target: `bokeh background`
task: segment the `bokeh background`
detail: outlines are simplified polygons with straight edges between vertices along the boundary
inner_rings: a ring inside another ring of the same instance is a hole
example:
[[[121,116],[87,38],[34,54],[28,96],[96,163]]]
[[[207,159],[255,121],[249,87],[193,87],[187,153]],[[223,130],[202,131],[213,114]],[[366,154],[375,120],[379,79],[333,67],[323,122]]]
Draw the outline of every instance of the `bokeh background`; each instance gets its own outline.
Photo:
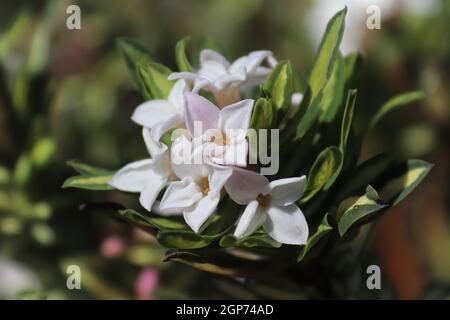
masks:
[[[139,128],[129,120],[134,108],[143,100],[133,87],[116,46],[117,37],[129,37],[146,46],[155,59],[175,69],[174,46],[179,39],[190,35],[189,53],[194,64],[200,47],[206,46],[218,48],[231,60],[253,50],[271,49],[279,60],[288,59],[307,73],[312,68],[315,53],[328,20],[345,5],[349,6],[346,31],[341,49],[344,54],[357,50],[363,53],[364,59],[359,86],[361,94],[356,109],[363,120],[392,96],[410,90],[423,90],[428,97],[391,114],[367,139],[361,159],[390,149],[402,157],[422,158],[436,165],[429,176],[406,201],[383,217],[377,225],[369,249],[379,262],[383,275],[383,289],[377,295],[382,298],[418,299],[450,297],[450,205],[449,201],[450,49],[450,0],[369,0],[266,1],[262,0],[192,1],[187,0],[36,1],[5,0],[0,2],[0,298],[59,299],[120,299],[237,298],[299,298],[312,296],[301,289],[293,293],[284,286],[240,286],[238,282],[207,274],[183,265],[163,262],[164,250],[149,236],[115,219],[105,206],[95,206],[100,201],[116,201],[136,207],[136,198],[114,192],[91,192],[61,188],[62,182],[73,173],[64,163],[71,158],[113,169],[145,156]],[[82,270],[82,290],[67,290],[66,267],[76,263]],[[67,30],[66,25],[66,7],[76,3],[81,9],[81,30]],[[381,30],[366,29],[367,6],[377,4],[381,10]]]

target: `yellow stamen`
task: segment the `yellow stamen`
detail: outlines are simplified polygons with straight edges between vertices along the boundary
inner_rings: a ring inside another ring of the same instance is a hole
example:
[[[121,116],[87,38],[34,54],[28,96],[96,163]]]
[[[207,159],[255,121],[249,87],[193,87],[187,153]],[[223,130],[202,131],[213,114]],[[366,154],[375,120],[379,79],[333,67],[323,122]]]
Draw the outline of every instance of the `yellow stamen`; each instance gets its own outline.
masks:
[[[204,177],[200,179],[199,184],[202,194],[205,196],[209,193],[210,189],[209,182],[207,177]]]

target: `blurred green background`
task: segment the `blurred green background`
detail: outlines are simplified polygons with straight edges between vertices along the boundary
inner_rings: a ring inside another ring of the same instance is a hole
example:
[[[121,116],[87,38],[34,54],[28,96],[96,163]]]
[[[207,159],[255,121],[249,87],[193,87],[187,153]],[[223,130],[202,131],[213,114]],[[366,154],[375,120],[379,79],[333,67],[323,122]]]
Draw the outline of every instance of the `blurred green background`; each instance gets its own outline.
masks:
[[[72,174],[65,162],[71,158],[113,169],[146,156],[139,128],[129,120],[132,112],[142,99],[133,87],[115,44],[118,37],[129,37],[145,45],[157,60],[175,70],[174,45],[180,38],[191,36],[189,52],[195,64],[199,49],[204,46],[217,47],[231,60],[253,50],[270,49],[279,60],[289,59],[300,69],[309,72],[321,36],[330,17],[345,5],[350,8],[342,48],[344,54],[358,49],[365,56],[358,85],[362,93],[357,108],[362,120],[392,96],[410,90],[423,90],[427,95],[426,99],[397,111],[388,117],[366,141],[361,159],[388,150],[405,157],[421,158],[435,164],[431,174],[408,200],[384,217],[377,226],[371,252],[379,259],[387,289],[380,293],[381,297],[402,299],[450,297],[450,205],[449,201],[450,47],[448,32],[450,25],[450,0],[326,1],[263,0],[191,1],[182,0],[156,1],[7,1],[0,2],[0,298],[114,299],[225,298],[292,298],[315,297],[310,288],[301,288],[294,293],[265,285],[240,286],[239,282],[203,273],[187,266],[163,262],[164,250],[149,236],[115,219],[107,208],[93,203],[115,201],[137,207],[137,198],[113,192],[95,193],[72,189],[62,190],[61,183]],[[82,290],[67,290],[66,267],[76,263],[82,270]],[[367,7],[370,3],[380,5],[382,20],[380,31],[366,29]],[[66,7],[76,3],[81,9],[81,30],[68,30]]]

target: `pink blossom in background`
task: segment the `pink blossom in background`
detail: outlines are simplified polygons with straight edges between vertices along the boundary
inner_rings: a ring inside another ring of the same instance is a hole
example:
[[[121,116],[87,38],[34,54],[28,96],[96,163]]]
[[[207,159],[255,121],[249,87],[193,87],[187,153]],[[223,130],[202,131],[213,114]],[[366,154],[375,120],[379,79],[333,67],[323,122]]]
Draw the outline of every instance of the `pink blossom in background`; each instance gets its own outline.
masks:
[[[125,245],[124,240],[120,237],[116,235],[111,235],[113,236],[109,236],[102,241],[100,248],[102,255],[103,255],[110,258],[119,256],[124,250],[125,249]]]
[[[141,300],[151,300],[155,299],[153,294],[159,283],[159,274],[156,268],[149,267],[142,269],[137,279],[135,287],[136,297]]]

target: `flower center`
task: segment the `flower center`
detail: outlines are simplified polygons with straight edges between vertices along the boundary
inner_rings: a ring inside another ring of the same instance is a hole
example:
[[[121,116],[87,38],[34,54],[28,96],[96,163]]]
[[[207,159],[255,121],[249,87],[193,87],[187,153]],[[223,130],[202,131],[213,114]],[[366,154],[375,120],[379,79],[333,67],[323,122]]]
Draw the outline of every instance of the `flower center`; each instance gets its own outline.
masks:
[[[198,183],[200,187],[201,191],[203,195],[204,196],[205,196],[209,193],[210,189],[209,182],[207,177],[202,177]]]
[[[267,207],[269,204],[271,200],[271,196],[269,195],[267,195],[259,194],[256,199],[261,207]]]
[[[226,134],[222,131],[218,131],[220,132],[216,133],[210,137],[210,142],[214,143],[218,145],[223,146],[227,144]]]

